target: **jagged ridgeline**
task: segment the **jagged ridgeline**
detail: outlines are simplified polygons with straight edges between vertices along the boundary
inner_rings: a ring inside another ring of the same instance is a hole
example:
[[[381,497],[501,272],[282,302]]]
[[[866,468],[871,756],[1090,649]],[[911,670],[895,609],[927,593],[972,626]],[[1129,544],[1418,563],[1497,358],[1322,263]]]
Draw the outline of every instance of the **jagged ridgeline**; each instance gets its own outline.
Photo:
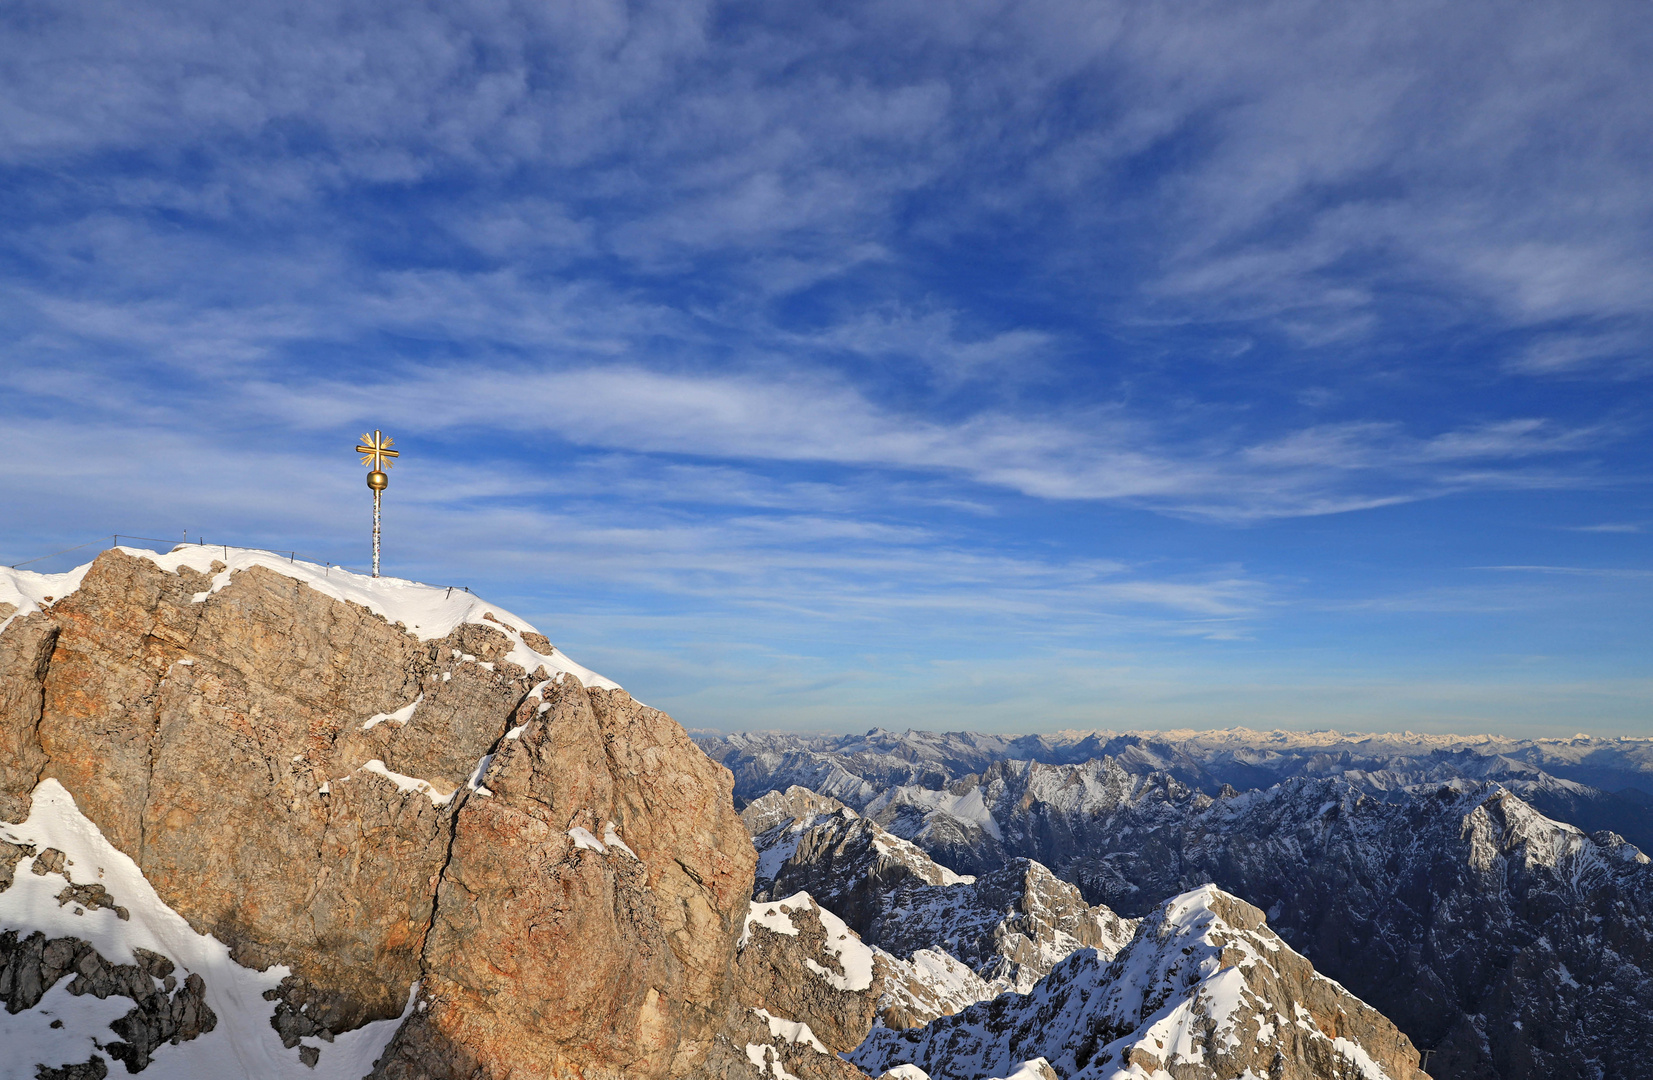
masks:
[[[1631,843],[1552,822],[1499,784],[1458,779],[1417,792],[1397,779],[1381,798],[1341,776],[1208,791],[1124,753],[1041,764],[977,742],[970,771],[920,737],[889,737],[862,758],[816,745],[708,740],[709,756],[671,719],[570,659],[520,618],[463,592],[362,576],[249,551],[183,546],[168,554],[116,548],[68,575],[0,574],[0,1080],[97,1080],[114,1072],[193,1080],[251,1077],[616,1080],[623,1077],[801,1080],[1064,1080],[1419,1079],[1419,1044],[1437,1051],[1430,1073],[1457,1076],[1647,1076],[1647,861]],[[1616,1058],[1592,1041],[1614,1022],[1627,1049]],[[1516,1054],[1500,1046],[1501,1025],[1518,1014]]]
[[[864,736],[735,735],[697,740],[733,770],[744,816],[760,839],[759,891],[810,887],[869,940],[900,955],[927,936],[967,971],[913,981],[913,994],[887,994],[885,1027],[854,1059],[868,1065],[907,1060],[961,1079],[1007,1063],[987,1050],[1034,1015],[1008,997],[970,1007],[998,992],[967,979],[1002,980],[1015,963],[1062,984],[1034,988],[1041,1031],[1072,995],[1123,977],[1106,969],[1118,935],[1091,945],[1097,955],[1051,966],[1078,928],[1101,919],[1161,920],[1165,898],[1213,883],[1264,912],[1269,933],[1392,1020],[1428,1057],[1430,1075],[1468,1078],[1653,1078],[1653,864],[1620,832],[1646,836],[1653,785],[1653,739],[1540,740],[1238,731],[1030,737],[874,731]],[[1018,1044],[1044,1053],[1063,1080],[1091,1064],[1092,1045],[1064,1036]],[[968,1008],[971,1021],[939,1020],[920,1037],[903,1028]],[[971,887],[941,885],[941,874],[980,875]],[[993,903],[965,897],[991,885]],[[1072,893],[1038,883],[1041,873]]]

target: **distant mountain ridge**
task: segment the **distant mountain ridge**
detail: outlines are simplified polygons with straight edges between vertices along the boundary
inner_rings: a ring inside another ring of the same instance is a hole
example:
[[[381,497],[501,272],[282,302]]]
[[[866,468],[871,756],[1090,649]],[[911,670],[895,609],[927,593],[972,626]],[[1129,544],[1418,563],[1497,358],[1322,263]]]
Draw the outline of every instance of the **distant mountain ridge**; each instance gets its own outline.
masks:
[[[1388,736],[1356,755],[1327,736],[1267,738],[1250,747],[1231,732],[1193,748],[1138,741],[1007,739],[990,736],[876,733],[857,737],[729,736],[709,745],[735,772],[737,797],[756,797],[766,782],[792,784],[810,776],[855,799],[863,814],[957,872],[981,875],[1015,857],[1037,860],[1123,916],[1147,915],[1166,897],[1210,882],[1266,911],[1271,928],[1328,974],[1395,1021],[1431,1057],[1432,1076],[1529,1080],[1557,1075],[1653,1078],[1653,1062],[1639,1049],[1653,1044],[1653,868],[1642,850],[1611,829],[1588,829],[1546,816],[1539,806],[1559,804],[1575,818],[1614,807],[1585,785],[1556,777],[1505,753],[1484,753],[1431,736],[1404,741],[1399,755]],[[1307,773],[1243,791],[1216,779],[1231,762],[1276,774],[1300,763]],[[1110,745],[1122,753],[1057,764],[1001,755],[1051,745],[1066,755]],[[1621,740],[1619,766],[1635,762],[1643,741]],[[1480,741],[1508,751],[1508,740]]]
[[[1242,792],[1296,777],[1341,778],[1375,794],[1412,785],[1457,779],[1496,780],[1548,815],[1591,832],[1607,828],[1653,851],[1653,738],[1544,738],[1520,740],[1503,737],[1418,734],[1260,731],[1239,728],[1208,731],[1069,732],[1015,737],[968,732],[889,731],[877,728],[860,735],[816,735],[768,732],[693,735],[698,745],[735,774],[735,797],[740,804],[794,784],[837,798],[859,810],[894,786],[943,789],[1000,761],[1020,760],[1061,766],[1109,757],[1130,773],[1168,775],[1193,790],[1216,796],[1227,786]]]

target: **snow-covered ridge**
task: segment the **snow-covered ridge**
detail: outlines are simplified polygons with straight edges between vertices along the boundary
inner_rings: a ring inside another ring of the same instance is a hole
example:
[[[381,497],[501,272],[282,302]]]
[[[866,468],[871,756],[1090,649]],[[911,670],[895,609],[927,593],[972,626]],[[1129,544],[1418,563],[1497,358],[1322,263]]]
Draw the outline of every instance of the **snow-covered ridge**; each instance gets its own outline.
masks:
[[[799,931],[789,915],[814,910],[826,934],[824,951],[832,957],[840,971],[806,957],[805,966],[837,990],[856,992],[869,989],[873,982],[874,950],[865,944],[839,917],[819,906],[808,892],[801,891],[787,897],[766,903],[754,903],[750,906],[737,947],[743,949],[748,945],[754,925],[784,936],[797,936]]]
[[[835,915],[821,908],[817,908],[820,920],[827,932],[825,949],[833,955],[842,973],[808,959],[804,962],[807,966],[836,989],[856,992],[869,989],[873,981],[874,959],[873,950],[867,946]],[[799,893],[799,897],[809,899],[807,893]]]
[[[937,817],[975,827],[996,841],[1003,841],[1003,833],[984,801],[980,787],[972,787],[962,794],[956,795],[944,790],[934,790],[910,785],[891,788],[867,805],[864,812],[870,817],[880,818],[899,806],[911,806],[920,809],[926,818]]]
[[[995,997],[1003,988],[986,981],[969,966],[941,948],[921,949],[904,959],[875,947],[875,959],[886,968],[886,975],[878,1005],[879,1021],[888,1027],[907,1028],[941,1016],[957,1013],[977,1002]]]
[[[557,649],[543,654],[524,641],[524,633],[540,633],[524,620],[461,589],[439,587],[397,578],[368,576],[253,549],[207,545],[181,544],[165,554],[138,547],[118,547],[123,554],[149,560],[172,574],[185,567],[213,577],[210,588],[194,596],[199,603],[229,585],[235,574],[258,566],[302,582],[328,597],[361,605],[393,624],[400,623],[422,642],[443,638],[463,624],[484,625],[505,633],[514,646],[505,658],[531,674],[543,665],[552,675],[573,674],[584,686],[620,690],[620,685],[570,660]],[[77,590],[91,563],[62,574],[46,575],[0,567],[0,604],[11,604],[18,609],[0,622],[0,631],[11,622]]]
[[[849,1058],[873,1075],[908,1062],[939,1080],[1013,1075],[1041,1056],[1068,1080],[1143,1080],[1147,1077],[1346,1076],[1370,1080],[1414,1080],[1418,1054],[1391,1024],[1334,982],[1320,976],[1265,925],[1260,911],[1210,885],[1168,899],[1111,964],[1089,949],[1071,955],[1026,995],[1007,994],[911,1031],[876,1030]]]

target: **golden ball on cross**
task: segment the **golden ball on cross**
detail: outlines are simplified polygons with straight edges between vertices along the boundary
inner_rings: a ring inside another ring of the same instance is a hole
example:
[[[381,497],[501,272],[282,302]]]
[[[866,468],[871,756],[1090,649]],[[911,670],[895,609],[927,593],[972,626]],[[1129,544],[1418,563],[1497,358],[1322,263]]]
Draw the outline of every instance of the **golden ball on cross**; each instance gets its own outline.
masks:
[[[371,489],[378,490],[384,490],[388,485],[388,475],[384,472],[376,470],[367,473],[367,484]]]

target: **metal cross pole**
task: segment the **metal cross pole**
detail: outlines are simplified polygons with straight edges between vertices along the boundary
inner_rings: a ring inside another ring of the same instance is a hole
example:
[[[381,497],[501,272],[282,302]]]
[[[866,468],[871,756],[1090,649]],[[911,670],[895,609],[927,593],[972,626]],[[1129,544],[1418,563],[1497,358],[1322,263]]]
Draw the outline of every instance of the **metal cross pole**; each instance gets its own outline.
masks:
[[[372,576],[378,578],[380,565],[381,492],[388,486],[388,477],[385,471],[392,466],[391,460],[399,456],[399,452],[390,448],[393,444],[393,439],[384,436],[376,429],[369,435],[364,434],[355,449],[363,455],[362,463],[370,468],[367,478],[367,484],[373,492],[373,521]]]

